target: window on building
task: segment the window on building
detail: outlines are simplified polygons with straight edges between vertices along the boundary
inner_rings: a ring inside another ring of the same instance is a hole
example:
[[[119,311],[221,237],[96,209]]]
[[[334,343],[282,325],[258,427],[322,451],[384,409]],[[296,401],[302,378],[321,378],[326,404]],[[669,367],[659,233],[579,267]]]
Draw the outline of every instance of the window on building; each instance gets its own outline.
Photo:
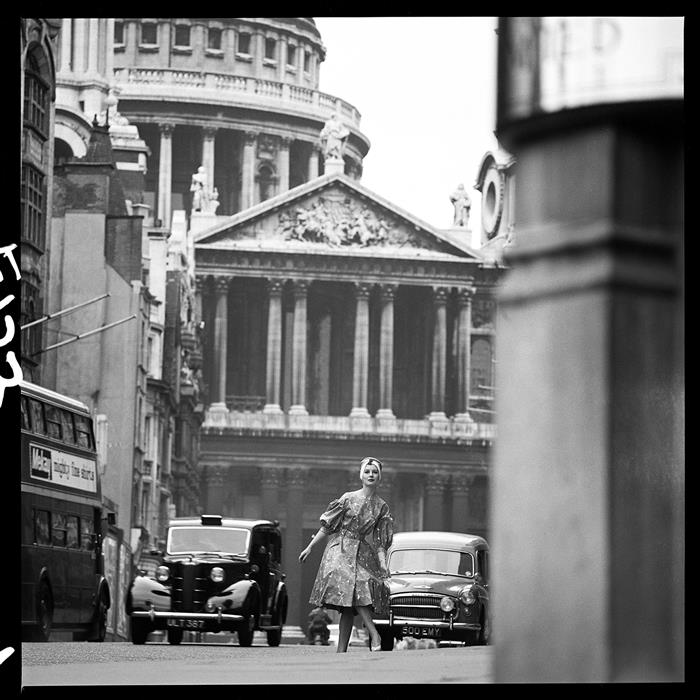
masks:
[[[311,62],[311,55],[308,51],[304,51],[304,71],[306,72],[310,72]]]
[[[492,360],[491,343],[485,339],[477,339],[472,343],[471,362],[471,372],[470,395],[491,395],[491,390],[487,387],[491,387],[492,365]]]
[[[75,444],[75,438],[73,421],[73,417],[71,413],[65,410],[60,410],[60,414],[62,429],[63,440],[68,443]]]
[[[248,33],[240,33],[238,36],[238,53],[246,54],[250,54],[250,49],[251,35]]]
[[[120,21],[115,21],[114,26],[114,44],[124,44],[124,23]]]
[[[44,417],[43,405],[41,402],[34,399],[29,399],[31,419],[32,423],[33,431],[38,434],[46,434],[46,427]]]
[[[265,58],[272,60],[276,58],[276,47],[277,43],[275,39],[271,38],[265,38]]]
[[[22,238],[43,251],[45,243],[44,224],[45,220],[44,175],[38,170],[27,163],[23,163],[21,173],[21,224]]]
[[[30,418],[28,400],[27,396],[21,396],[21,428],[25,430],[30,430]]]
[[[181,47],[190,47],[190,31],[191,29],[189,25],[176,25],[175,30],[175,45]]]
[[[88,517],[82,517],[80,520],[80,548],[85,551],[92,551],[94,544],[93,531],[93,519]]]
[[[146,22],[141,25],[141,44],[150,45],[155,45],[158,43],[157,32],[157,24],[153,22]]]
[[[33,52],[28,54],[26,64],[24,94],[24,122],[38,131],[44,138],[48,137],[49,118],[49,86],[41,76],[39,60]]]
[[[291,65],[292,66],[296,65],[297,56],[296,51],[296,46],[288,43],[287,48],[287,57],[286,61],[287,65]]]
[[[20,284],[21,294],[20,325],[24,325],[36,320],[39,315],[38,308],[40,308],[40,304],[38,300],[38,291],[36,287],[22,279]],[[26,358],[31,357],[40,350],[42,334],[42,329],[41,324],[36,324],[26,329],[20,336],[20,343],[22,356]]]
[[[94,446],[90,420],[84,416],[74,415],[76,441],[78,445],[82,447],[93,448]]]
[[[214,50],[221,50],[222,36],[222,30],[218,28],[209,28],[208,33],[208,48]]]

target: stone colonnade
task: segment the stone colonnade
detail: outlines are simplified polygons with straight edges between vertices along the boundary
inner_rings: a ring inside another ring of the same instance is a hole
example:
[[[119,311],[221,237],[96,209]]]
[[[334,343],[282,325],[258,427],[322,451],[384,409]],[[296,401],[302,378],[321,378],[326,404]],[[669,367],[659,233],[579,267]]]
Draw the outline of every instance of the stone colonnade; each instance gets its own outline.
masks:
[[[354,282],[355,302],[355,326],[353,361],[352,418],[369,418],[368,403],[369,359],[369,297],[373,284]],[[280,379],[282,368],[282,293],[286,279],[281,278],[267,278],[269,301],[267,324],[266,401],[263,412],[267,414],[281,414]],[[292,279],[294,299],[293,316],[291,415],[309,415],[305,405],[307,366],[307,298],[311,279]],[[379,284],[381,296],[381,311],[379,345],[379,406],[376,416],[383,419],[395,417],[392,408],[394,361],[394,302],[397,284]],[[214,373],[211,383],[210,403],[213,408],[226,409],[228,316],[228,295],[232,277],[218,276],[214,278],[215,314],[213,327]],[[451,287],[435,286],[432,291],[435,317],[432,363],[432,394],[430,419],[446,420],[445,403],[447,353],[451,351],[447,338],[446,303]],[[465,287],[458,290],[458,313],[456,318],[457,402],[456,417],[469,420],[468,410],[470,366],[471,300],[475,292],[474,287]],[[197,290],[201,302],[204,280],[198,277]]]

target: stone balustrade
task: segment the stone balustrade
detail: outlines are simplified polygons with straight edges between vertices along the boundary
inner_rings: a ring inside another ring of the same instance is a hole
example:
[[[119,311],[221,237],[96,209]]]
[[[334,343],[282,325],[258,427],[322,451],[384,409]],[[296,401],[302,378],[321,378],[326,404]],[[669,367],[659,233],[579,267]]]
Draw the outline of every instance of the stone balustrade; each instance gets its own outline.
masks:
[[[248,102],[252,104],[270,102],[282,103],[281,107],[304,112],[325,119],[330,111],[338,111],[350,126],[359,129],[361,115],[354,106],[335,96],[301,86],[258,78],[192,70],[141,68],[115,68],[114,78],[120,91],[120,98],[124,100],[149,97],[155,99],[171,97],[195,102],[199,99],[209,102],[213,99],[224,104],[229,101],[237,104]],[[187,91],[181,95],[176,91],[181,88]],[[200,90],[200,94],[191,92],[193,88]]]
[[[493,441],[496,436],[496,424],[471,422],[457,418],[447,418],[442,421],[434,421],[427,419],[391,419],[371,417],[356,418],[351,416],[268,414],[257,412],[209,409],[205,414],[205,419],[202,428],[216,431],[223,429],[248,430],[281,430],[292,433],[304,432],[346,434],[369,433],[400,439],[421,438],[467,441],[480,440]]]

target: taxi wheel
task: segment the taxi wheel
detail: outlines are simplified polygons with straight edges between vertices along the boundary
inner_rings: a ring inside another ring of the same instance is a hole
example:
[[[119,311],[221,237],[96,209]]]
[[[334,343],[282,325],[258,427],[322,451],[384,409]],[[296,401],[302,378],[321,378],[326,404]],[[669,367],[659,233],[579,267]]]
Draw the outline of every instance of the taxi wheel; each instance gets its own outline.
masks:
[[[490,638],[490,621],[486,611],[482,608],[481,619],[481,629],[478,634],[478,644],[483,645],[488,645]]]
[[[132,618],[131,621],[131,633],[132,643],[136,645],[141,645],[145,644],[149,631],[148,625],[145,620]]]
[[[285,595],[278,603],[277,608],[272,623],[274,625],[279,625],[279,629],[271,630],[267,630],[267,642],[269,646],[276,647],[280,645],[283,631],[283,625],[286,618],[287,600]]]
[[[107,621],[109,605],[105,594],[101,592],[99,602],[95,614],[95,632],[94,636],[90,637],[88,641],[100,642],[104,642],[106,637]]]
[[[253,641],[255,626],[256,622],[254,613],[255,605],[248,601],[243,611],[244,620],[238,630],[238,636],[239,646],[248,647],[252,645]]]
[[[381,641],[381,651],[392,651],[394,647],[394,636],[391,628],[383,628],[379,630]]]
[[[172,645],[178,645],[182,642],[183,636],[183,629],[167,629],[167,635],[168,643]]]

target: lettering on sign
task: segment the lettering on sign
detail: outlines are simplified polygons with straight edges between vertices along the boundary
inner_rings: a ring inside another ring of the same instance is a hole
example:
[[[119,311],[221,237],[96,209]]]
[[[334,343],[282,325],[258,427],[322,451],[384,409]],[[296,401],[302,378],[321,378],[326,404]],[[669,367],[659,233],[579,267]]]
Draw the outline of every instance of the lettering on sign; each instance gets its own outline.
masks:
[[[12,386],[17,386],[23,378],[22,371],[20,366],[13,351],[7,351],[5,358],[7,363],[12,371],[12,375],[9,379],[0,372],[0,407],[2,406],[4,397],[5,389]],[[14,243],[0,248],[0,255],[9,262],[12,267],[15,274],[16,280],[20,280],[20,272],[12,251],[18,246]],[[13,318],[10,314],[6,314],[4,318],[6,331],[0,342],[0,348],[8,344],[13,340],[15,333],[15,323]],[[14,294],[9,294],[0,301],[0,310],[15,300]],[[0,283],[5,279],[0,268]]]
[[[86,458],[30,443],[30,474],[32,478],[50,482],[93,493],[97,491],[96,460]]]

